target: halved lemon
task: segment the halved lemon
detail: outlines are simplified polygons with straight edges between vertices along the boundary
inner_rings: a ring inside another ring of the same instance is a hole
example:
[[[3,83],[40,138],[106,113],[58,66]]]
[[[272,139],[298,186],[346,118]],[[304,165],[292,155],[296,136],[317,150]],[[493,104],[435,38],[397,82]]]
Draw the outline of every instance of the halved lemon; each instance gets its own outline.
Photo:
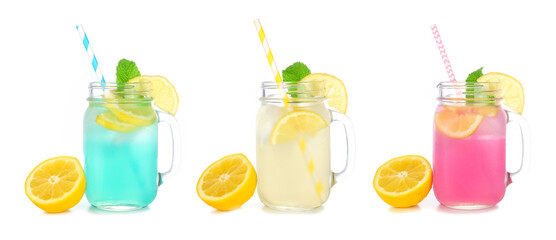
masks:
[[[151,82],[152,94],[154,104],[162,110],[174,115],[176,114],[179,102],[178,95],[174,87],[165,77],[161,76],[150,76],[144,75],[132,79],[128,81],[129,83],[140,82]]]
[[[507,106],[516,112],[522,115],[524,104],[524,91],[522,86],[520,82],[514,78],[508,75],[501,73],[496,72],[492,72],[484,75],[477,79],[477,82],[498,82],[501,90],[501,94],[504,100],[503,104]]]
[[[38,207],[47,212],[54,213],[66,211],[79,203],[85,192],[86,186],[86,181],[84,172],[78,159],[68,156],[61,156],[46,160],[41,163],[32,170],[25,182],[25,192],[29,199]]]
[[[421,202],[428,194],[432,185],[432,170],[430,164],[424,157],[416,155],[408,155],[389,160],[377,169],[373,183],[374,188],[383,201],[394,207],[409,207],[414,206]]]
[[[129,132],[133,131],[138,128],[136,125],[130,124],[122,121],[114,114],[110,111],[107,111],[98,115],[97,116],[95,122],[101,126],[107,129],[120,132]]]
[[[346,114],[348,100],[347,97],[347,92],[345,86],[342,81],[334,76],[328,74],[322,73],[314,73],[308,75],[301,80],[302,82],[315,81],[323,81],[325,86],[325,96],[327,97],[329,105],[339,112]]]
[[[156,114],[150,104],[124,104],[108,103],[102,105],[105,107],[121,121],[132,125],[139,126],[148,126],[156,121]]]
[[[453,138],[464,138],[470,136],[479,126],[484,116],[474,111],[473,112],[473,107],[464,107],[466,106],[456,107],[445,106],[441,111],[436,112],[435,117],[435,126],[437,130],[446,135]]]
[[[297,138],[304,133],[313,136],[320,130],[328,126],[326,120],[316,113],[310,111],[302,110],[295,110],[290,112],[277,121],[275,125],[271,134],[271,144],[273,145],[293,140]]]
[[[198,195],[206,204],[219,210],[232,210],[238,208],[246,202],[253,196],[257,182],[257,177],[254,168],[245,155],[240,153],[227,156],[211,164],[202,174],[197,183],[197,191]]]

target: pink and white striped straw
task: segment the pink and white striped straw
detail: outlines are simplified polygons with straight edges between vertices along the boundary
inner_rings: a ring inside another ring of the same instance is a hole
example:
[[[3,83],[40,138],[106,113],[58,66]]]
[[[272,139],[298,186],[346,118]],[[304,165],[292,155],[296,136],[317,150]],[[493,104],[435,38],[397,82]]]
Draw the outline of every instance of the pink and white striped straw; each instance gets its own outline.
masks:
[[[449,60],[445,49],[440,36],[439,33],[437,26],[434,24],[430,26],[435,39],[441,56],[447,72],[448,76],[449,77],[451,82],[456,82],[456,79]]]

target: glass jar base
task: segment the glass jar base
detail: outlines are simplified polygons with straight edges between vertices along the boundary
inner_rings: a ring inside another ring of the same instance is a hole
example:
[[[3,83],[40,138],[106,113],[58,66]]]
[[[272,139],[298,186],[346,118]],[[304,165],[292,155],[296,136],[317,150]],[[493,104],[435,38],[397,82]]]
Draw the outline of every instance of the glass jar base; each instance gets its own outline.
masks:
[[[441,204],[444,206],[448,208],[459,210],[478,210],[490,208],[495,206],[497,205],[451,205]]]
[[[301,212],[312,211],[321,207],[322,206],[313,207],[309,208],[301,207],[281,206],[274,206],[266,205],[265,203],[265,206],[273,210],[285,212]]]
[[[129,205],[123,205],[105,204],[102,204],[98,205],[93,205],[95,208],[106,211],[116,211],[120,212],[131,211],[135,211],[141,209],[142,209],[147,206]]]

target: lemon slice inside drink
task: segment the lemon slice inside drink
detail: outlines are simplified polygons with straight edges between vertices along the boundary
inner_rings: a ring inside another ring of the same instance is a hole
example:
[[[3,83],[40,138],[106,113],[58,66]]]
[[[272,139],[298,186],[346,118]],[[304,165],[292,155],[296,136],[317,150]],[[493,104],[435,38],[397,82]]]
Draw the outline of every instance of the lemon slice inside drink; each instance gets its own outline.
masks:
[[[487,82],[485,83],[494,82],[498,82],[501,90],[501,94],[504,100],[503,104],[507,106],[511,109],[520,114],[522,114],[524,105],[524,93],[523,88],[520,82],[514,78],[508,75],[502,73],[492,72],[487,74],[486,74],[477,79],[477,82]]]
[[[162,110],[174,115],[176,114],[179,102],[178,95],[173,85],[169,81],[169,80],[162,76],[150,76],[144,75],[132,79],[128,81],[128,83],[145,82],[150,82],[152,90],[152,97],[156,106]]]
[[[443,109],[435,114],[435,126],[438,131],[452,138],[464,138],[469,136],[474,133],[479,126],[484,116],[473,111],[472,110],[473,107],[453,107],[445,106]]]
[[[479,126],[485,116],[493,118],[497,116],[498,112],[498,108],[494,106],[443,106],[443,109],[439,111],[435,114],[435,125],[437,130],[446,135],[453,138],[464,138],[473,134]]]
[[[122,121],[114,114],[110,111],[106,111],[106,112],[99,114],[96,119],[95,122],[101,126],[107,129],[120,132],[129,132],[134,131],[137,127],[136,125],[130,124]]]
[[[345,86],[342,81],[334,76],[328,74],[322,73],[314,73],[308,75],[301,80],[301,82],[318,81],[323,81],[325,86],[325,95],[328,100],[328,104],[337,111],[345,114],[347,110],[347,105],[348,101],[347,96],[347,92]]]
[[[327,122],[319,115],[311,111],[299,110],[289,112],[287,115],[286,115],[279,119],[275,125],[271,134],[271,144],[273,145],[282,143],[290,141],[298,138],[301,134],[305,133],[311,136],[315,136],[318,131],[328,126]]]
[[[121,121],[125,123],[137,126],[148,126],[156,121],[156,113],[152,108],[150,104],[114,104],[108,103],[102,105],[105,107]]]

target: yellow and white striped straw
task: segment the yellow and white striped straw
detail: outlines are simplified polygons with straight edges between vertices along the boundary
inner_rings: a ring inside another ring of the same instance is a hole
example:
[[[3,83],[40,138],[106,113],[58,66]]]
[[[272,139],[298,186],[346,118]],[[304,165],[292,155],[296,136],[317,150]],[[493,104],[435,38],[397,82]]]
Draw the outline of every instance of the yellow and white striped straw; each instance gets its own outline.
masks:
[[[285,91],[283,82],[278,68],[275,61],[269,45],[259,19],[255,19],[254,22],[257,31],[262,45],[266,55],[269,64],[273,74],[275,76],[275,80],[278,88],[282,90],[281,92],[282,92],[284,99],[284,105],[287,106],[289,100],[286,91]]]

